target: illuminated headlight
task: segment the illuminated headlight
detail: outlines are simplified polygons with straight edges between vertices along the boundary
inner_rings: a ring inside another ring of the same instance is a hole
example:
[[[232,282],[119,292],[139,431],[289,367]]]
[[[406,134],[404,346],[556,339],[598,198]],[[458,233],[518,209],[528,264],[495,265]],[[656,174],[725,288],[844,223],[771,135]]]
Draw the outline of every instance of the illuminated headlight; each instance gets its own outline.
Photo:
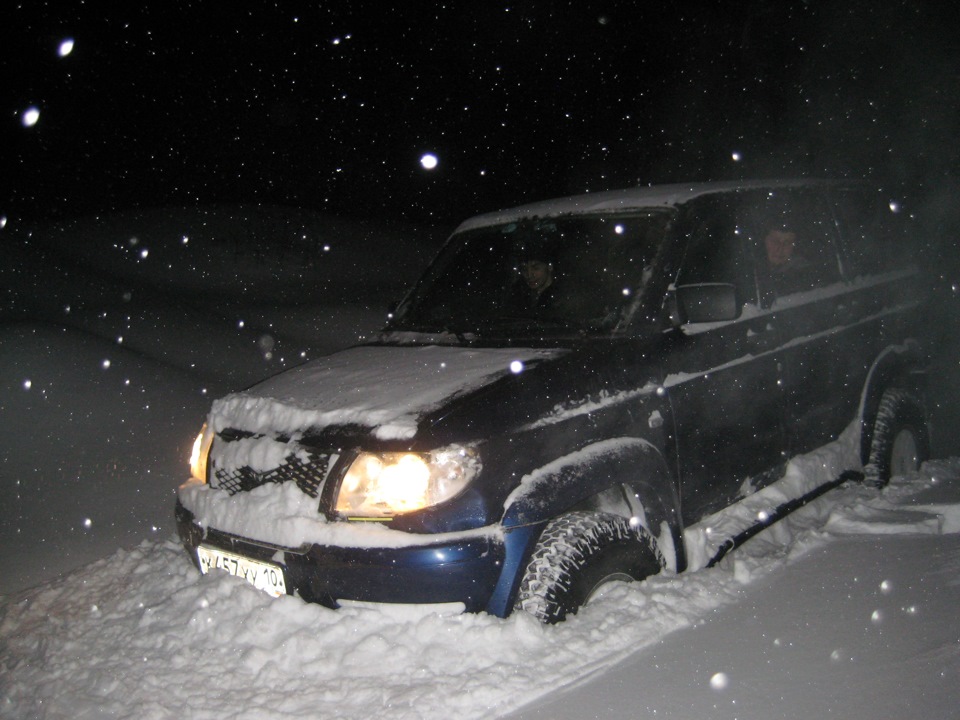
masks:
[[[454,446],[427,453],[361,453],[350,466],[341,484],[336,505],[337,512],[356,518],[388,518],[399,513],[409,512],[431,506],[451,498],[461,491],[480,470],[480,462],[474,450],[458,446]]]
[[[213,433],[205,423],[193,444],[189,461],[191,474],[191,478],[206,482],[207,462],[213,438]]]

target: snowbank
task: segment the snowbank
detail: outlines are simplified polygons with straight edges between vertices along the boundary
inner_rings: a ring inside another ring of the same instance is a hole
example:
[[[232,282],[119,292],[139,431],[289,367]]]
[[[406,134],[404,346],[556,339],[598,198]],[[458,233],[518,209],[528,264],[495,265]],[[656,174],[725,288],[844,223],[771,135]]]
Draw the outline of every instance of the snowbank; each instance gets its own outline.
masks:
[[[716,568],[682,575],[657,577],[643,583],[615,586],[566,623],[546,628],[521,612],[505,620],[429,607],[353,605],[334,611],[286,596],[275,600],[238,579],[219,574],[200,576],[174,541],[143,543],[39,588],[0,600],[0,715],[13,718],[135,717],[140,718],[369,718],[372,712],[399,719],[495,717],[603,673],[621,662],[669,647],[672,632],[698,626],[722,608],[748,602],[775,609],[782,600],[775,584],[756,595],[750,587],[832,541],[823,521],[853,533],[855,526],[845,521],[866,509],[875,512],[872,532],[883,523],[881,515],[895,508],[916,518],[914,526],[897,525],[896,532],[913,532],[939,513],[941,532],[960,528],[960,462],[927,464],[924,472],[904,479],[882,493],[860,486],[844,487],[755,538]],[[950,605],[948,616],[922,617],[924,626],[957,627],[958,620]],[[749,658],[749,647],[743,657],[726,657],[724,672],[740,681],[739,666]],[[960,671],[960,649],[953,647],[943,659],[948,672]],[[910,505],[912,498],[934,489],[942,491],[939,502]],[[953,684],[943,688],[945,702],[958,697]],[[939,582],[956,584],[956,567]],[[873,547],[865,542],[860,548],[865,562]],[[960,544],[952,543],[953,558],[960,557]],[[700,677],[709,686],[714,672]]]

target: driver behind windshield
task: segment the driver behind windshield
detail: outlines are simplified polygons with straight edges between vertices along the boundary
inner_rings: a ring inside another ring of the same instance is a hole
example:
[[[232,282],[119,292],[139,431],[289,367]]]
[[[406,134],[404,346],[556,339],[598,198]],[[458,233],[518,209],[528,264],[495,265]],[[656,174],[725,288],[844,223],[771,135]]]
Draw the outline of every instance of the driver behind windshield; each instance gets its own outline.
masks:
[[[557,281],[552,253],[544,244],[523,247],[519,260],[520,277],[516,280],[511,288],[507,303],[508,308],[513,311],[525,311],[534,310],[541,312],[556,309],[558,296]]]

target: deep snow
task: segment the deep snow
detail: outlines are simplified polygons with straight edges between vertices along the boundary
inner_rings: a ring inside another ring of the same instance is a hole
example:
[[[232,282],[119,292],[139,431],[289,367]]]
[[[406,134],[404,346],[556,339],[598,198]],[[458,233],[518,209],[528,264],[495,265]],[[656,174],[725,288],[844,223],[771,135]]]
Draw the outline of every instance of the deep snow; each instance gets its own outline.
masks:
[[[847,484],[763,533],[710,569],[615,587],[563,625],[544,628],[522,613],[505,620],[440,608],[352,606],[335,612],[288,597],[275,600],[234,578],[198,574],[173,538],[173,491],[186,478],[188,449],[213,399],[297,363],[355,342],[376,328],[401,284],[384,284],[385,272],[409,281],[435,248],[436,236],[392,231],[389,254],[374,259],[365,247],[375,229],[288,210],[221,208],[90,219],[64,228],[27,230],[10,223],[0,234],[6,262],[1,264],[0,384],[0,716],[14,718],[398,717],[477,718],[514,714],[521,718],[646,717],[691,718],[960,718],[960,461],[952,460],[957,355],[941,358],[942,384],[935,408],[937,460],[881,492]],[[838,445],[793,462],[800,483],[830,478]]]

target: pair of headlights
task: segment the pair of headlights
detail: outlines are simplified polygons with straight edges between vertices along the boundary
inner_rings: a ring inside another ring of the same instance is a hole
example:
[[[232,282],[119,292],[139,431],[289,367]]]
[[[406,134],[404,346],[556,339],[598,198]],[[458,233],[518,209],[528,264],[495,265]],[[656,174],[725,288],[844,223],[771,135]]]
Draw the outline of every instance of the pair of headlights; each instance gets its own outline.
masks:
[[[400,452],[362,452],[354,459],[342,480],[335,504],[335,510],[345,516],[359,519],[368,518],[379,519],[432,506],[451,498],[457,494],[473,479],[480,469],[480,461],[474,449],[461,446],[451,446],[426,453]],[[194,442],[190,460],[191,476],[205,482],[207,475],[207,462],[214,435],[205,425]]]

